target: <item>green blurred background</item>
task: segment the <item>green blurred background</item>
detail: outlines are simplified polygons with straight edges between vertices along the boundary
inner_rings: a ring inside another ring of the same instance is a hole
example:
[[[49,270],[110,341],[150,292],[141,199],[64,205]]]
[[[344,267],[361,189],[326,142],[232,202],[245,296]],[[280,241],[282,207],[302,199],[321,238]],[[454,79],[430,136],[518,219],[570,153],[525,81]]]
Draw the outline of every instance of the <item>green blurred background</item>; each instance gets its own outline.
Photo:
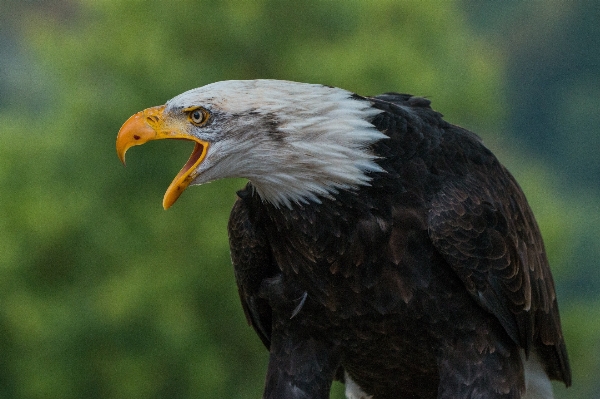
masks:
[[[242,315],[230,263],[226,229],[228,214],[243,180],[222,181],[188,190],[168,213],[161,209],[162,194],[193,148],[186,142],[157,142],[130,150],[128,168],[121,167],[113,144],[119,127],[130,115],[146,107],[157,105],[188,89],[224,79],[273,78],[330,84],[368,95],[392,90],[428,96],[447,119],[477,132],[517,178],[529,198],[545,238],[555,279],[575,382],[570,390],[555,384],[556,398],[600,398],[600,233],[600,164],[598,160],[600,120],[600,8],[599,2],[361,1],[216,1],[64,0],[48,1],[0,0],[0,398],[260,398],[268,355]],[[341,384],[334,384],[332,399],[343,397]]]

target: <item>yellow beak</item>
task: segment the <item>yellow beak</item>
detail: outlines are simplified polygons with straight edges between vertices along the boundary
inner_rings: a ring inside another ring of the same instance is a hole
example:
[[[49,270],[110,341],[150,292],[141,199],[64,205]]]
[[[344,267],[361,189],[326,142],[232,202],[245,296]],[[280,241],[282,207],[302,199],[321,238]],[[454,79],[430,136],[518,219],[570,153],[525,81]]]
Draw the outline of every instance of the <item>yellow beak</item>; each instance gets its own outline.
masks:
[[[146,109],[130,117],[123,125],[119,131],[116,143],[117,154],[122,163],[125,164],[125,154],[130,147],[140,145],[152,140],[165,139],[183,139],[195,142],[195,147],[189,159],[167,189],[163,199],[163,206],[165,210],[172,206],[197,175],[196,168],[204,159],[208,149],[209,143],[199,139],[188,133],[186,127],[187,121],[180,118],[169,118],[168,122],[164,115],[165,105]]]

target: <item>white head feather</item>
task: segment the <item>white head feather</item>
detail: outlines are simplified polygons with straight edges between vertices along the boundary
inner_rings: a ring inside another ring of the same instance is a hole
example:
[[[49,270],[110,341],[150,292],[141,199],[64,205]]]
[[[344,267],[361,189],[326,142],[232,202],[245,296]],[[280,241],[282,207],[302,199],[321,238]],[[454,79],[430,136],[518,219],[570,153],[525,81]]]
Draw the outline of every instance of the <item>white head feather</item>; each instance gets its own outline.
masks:
[[[381,111],[371,107],[369,102],[353,98],[353,93],[340,89],[320,85],[272,80],[254,80],[250,81],[223,81],[188,91],[168,101],[165,112],[175,113],[190,106],[202,106],[212,114],[209,124],[189,132],[210,144],[205,160],[198,167],[198,174],[192,184],[200,184],[226,177],[243,177],[249,179],[262,199],[277,206],[310,201],[320,202],[319,197],[335,194],[340,189],[349,189],[370,183],[369,173],[383,171],[375,162],[376,157],[369,149],[370,144],[387,137],[368,122]]]

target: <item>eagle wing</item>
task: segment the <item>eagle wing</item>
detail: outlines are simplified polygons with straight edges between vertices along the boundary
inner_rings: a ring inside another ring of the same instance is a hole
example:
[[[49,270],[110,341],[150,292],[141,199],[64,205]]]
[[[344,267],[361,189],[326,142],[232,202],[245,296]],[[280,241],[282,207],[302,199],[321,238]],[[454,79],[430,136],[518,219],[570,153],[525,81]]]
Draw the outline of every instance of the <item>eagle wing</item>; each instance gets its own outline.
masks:
[[[257,208],[251,204],[252,188],[248,187],[238,192],[239,198],[234,205],[229,222],[229,234],[232,260],[239,293],[246,318],[270,352],[264,397],[274,399],[289,399],[328,398],[331,384],[339,369],[339,353],[327,342],[314,339],[295,324],[294,312],[281,312],[283,291],[285,287],[281,280],[281,271],[274,261],[267,237],[262,228],[260,216],[256,214]],[[306,295],[298,307],[301,308]]]
[[[489,154],[488,161],[470,163],[468,173],[459,173],[444,180],[440,190],[434,197],[428,218],[429,233],[434,245],[462,280],[471,295],[479,305],[496,316],[510,337],[528,353],[534,346],[543,359],[552,378],[563,380],[569,386],[571,377],[564,340],[562,335],[554,286],[539,229],[523,193],[513,177]],[[487,152],[470,137],[470,145],[455,147],[455,159],[472,159],[471,155],[462,153],[474,145]]]
[[[266,298],[260,295],[261,287],[264,281],[275,276],[276,271],[266,237],[252,216],[249,207],[245,204],[245,199],[249,194],[249,190],[242,190],[237,193],[239,197],[232,210],[229,221],[228,229],[232,261],[239,294],[244,312],[248,322],[254,329],[265,346],[269,349],[271,341],[272,319],[272,310]]]

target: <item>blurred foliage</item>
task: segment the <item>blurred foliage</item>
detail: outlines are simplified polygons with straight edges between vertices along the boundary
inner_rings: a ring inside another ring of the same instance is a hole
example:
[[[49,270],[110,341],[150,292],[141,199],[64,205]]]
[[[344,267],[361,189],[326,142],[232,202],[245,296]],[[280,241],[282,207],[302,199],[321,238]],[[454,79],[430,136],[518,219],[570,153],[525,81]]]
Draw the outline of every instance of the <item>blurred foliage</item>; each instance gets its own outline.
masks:
[[[575,373],[573,389],[556,388],[558,398],[586,398],[598,395],[600,328],[598,289],[600,274],[594,263],[600,253],[597,230],[598,213],[596,189],[583,186],[568,189],[560,169],[531,147],[523,148],[525,131],[510,135],[512,110],[507,93],[516,78],[510,75],[517,60],[508,57],[512,45],[528,53],[516,40],[495,47],[494,24],[475,25],[472,20],[507,18],[524,6],[514,5],[503,13],[486,13],[471,2],[363,1],[176,1],[172,2],[55,0],[0,1],[0,158],[0,331],[0,398],[125,398],[260,397],[268,355],[244,318],[238,299],[229,257],[226,228],[228,214],[242,180],[221,181],[188,190],[168,213],[161,209],[162,194],[192,149],[187,142],[156,142],[131,150],[127,169],[121,168],[113,146],[118,128],[133,112],[161,103],[185,90],[224,79],[275,78],[328,84],[367,94],[399,90],[427,96],[448,120],[477,131],[517,176],[530,200],[544,234],[556,278],[565,331]],[[585,97],[589,111],[598,108],[598,95],[583,76],[572,97],[562,103],[563,131],[586,141],[598,130],[590,125],[584,138],[566,125],[586,111],[573,106],[575,99]],[[576,24],[568,7],[553,20],[563,28]],[[332,397],[342,398],[342,387],[336,383]],[[574,143],[569,148],[590,151],[591,146]],[[578,157],[574,151],[560,157]]]
[[[596,2],[525,2],[514,0],[502,2],[480,2],[473,0],[463,0],[462,4],[474,29],[495,44],[505,63],[504,79],[507,107],[504,124],[510,141],[520,147],[520,155],[510,154],[502,158],[523,186],[542,230],[557,286],[565,334],[574,374],[573,389],[557,391],[558,398],[600,398],[600,386],[597,377],[600,373],[600,269],[597,262],[600,257],[600,163],[597,155],[600,148],[600,86],[598,78],[600,74],[600,4]]]

